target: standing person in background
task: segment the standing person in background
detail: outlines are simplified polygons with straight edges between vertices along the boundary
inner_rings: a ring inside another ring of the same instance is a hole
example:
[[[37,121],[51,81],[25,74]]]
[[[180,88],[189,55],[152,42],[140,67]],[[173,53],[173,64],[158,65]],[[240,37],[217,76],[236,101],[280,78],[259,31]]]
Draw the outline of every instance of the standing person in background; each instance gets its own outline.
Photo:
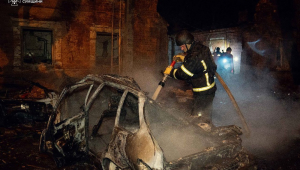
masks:
[[[232,53],[231,55],[232,50],[229,46],[226,50],[226,53],[222,54],[219,58],[217,64],[218,62],[218,74],[219,72],[221,76],[226,80],[228,80],[230,76],[230,75],[234,73],[233,57]]]
[[[216,47],[214,52],[213,55],[213,57],[216,64],[218,60],[218,59],[221,55],[222,53],[220,51],[220,47]]]

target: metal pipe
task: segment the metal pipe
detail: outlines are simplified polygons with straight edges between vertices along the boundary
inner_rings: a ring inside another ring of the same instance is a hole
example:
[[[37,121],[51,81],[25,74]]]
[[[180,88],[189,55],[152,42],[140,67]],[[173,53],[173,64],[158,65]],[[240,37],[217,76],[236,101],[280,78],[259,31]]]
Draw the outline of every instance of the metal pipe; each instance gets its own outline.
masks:
[[[119,74],[121,74],[121,62],[122,64],[121,59],[121,26],[122,20],[121,15],[122,7],[122,3],[121,2],[123,1],[120,0],[120,9],[119,16],[120,14],[119,19]]]
[[[112,9],[112,25],[111,40],[111,73],[113,73],[113,62],[114,48],[113,50],[114,46],[114,42],[113,38],[115,37],[113,37],[114,31],[114,1],[112,1],[113,6]]]

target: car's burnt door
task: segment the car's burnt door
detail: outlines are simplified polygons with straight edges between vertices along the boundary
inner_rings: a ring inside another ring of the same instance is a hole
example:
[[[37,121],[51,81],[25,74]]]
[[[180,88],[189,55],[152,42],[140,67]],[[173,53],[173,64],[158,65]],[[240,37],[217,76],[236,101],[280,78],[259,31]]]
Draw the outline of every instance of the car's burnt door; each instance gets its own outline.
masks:
[[[89,110],[89,148],[92,153],[101,160],[107,160],[102,162],[108,166],[111,161],[116,163],[119,167],[124,168],[128,167],[128,163],[125,151],[126,139],[128,135],[132,134],[139,129],[138,101],[138,98],[131,93],[128,92],[128,90],[120,89],[116,87],[105,86],[97,96]]]
[[[56,163],[58,167],[60,167],[66,164],[71,164],[83,158],[87,155],[87,144],[86,133],[87,112],[85,109],[85,105],[89,97],[95,90],[95,86],[94,82],[84,82],[64,89],[55,108],[55,114],[51,115],[47,130],[45,132],[45,137],[44,142],[45,150],[53,154]]]
[[[104,160],[110,160],[108,161],[103,161],[103,166],[105,170],[107,166],[111,166],[110,164],[116,165],[122,169],[130,167],[129,161],[126,154],[125,148],[127,143],[126,142],[128,135],[131,135],[139,129],[139,121],[138,108],[137,110],[138,104],[138,98],[133,95],[133,94],[128,92],[128,90],[125,90],[120,99],[118,105],[117,113],[116,117],[115,124],[112,135],[112,138],[108,146],[107,151],[103,156]],[[107,168],[110,169],[112,168]]]
[[[123,169],[125,168],[136,169],[163,169],[163,154],[155,140],[153,138],[150,132],[144,119],[144,105],[146,97],[141,91],[135,94],[130,92],[125,91],[123,94],[119,104],[115,125],[113,132],[113,137],[109,145],[108,151],[106,152],[105,157],[111,160],[119,167]]]

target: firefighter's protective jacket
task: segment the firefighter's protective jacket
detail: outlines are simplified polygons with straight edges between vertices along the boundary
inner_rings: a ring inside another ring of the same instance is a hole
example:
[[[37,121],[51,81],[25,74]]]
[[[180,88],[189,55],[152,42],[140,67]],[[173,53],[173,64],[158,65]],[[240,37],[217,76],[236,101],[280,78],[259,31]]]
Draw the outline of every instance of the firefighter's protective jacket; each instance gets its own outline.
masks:
[[[199,95],[210,94],[214,93],[216,91],[216,87],[214,79],[214,74],[216,70],[217,67],[212,59],[212,55],[208,47],[205,46],[198,42],[193,42],[192,46],[191,47],[187,52],[186,56],[183,63],[181,67],[177,69],[173,69],[170,73],[170,76],[176,79],[182,80],[186,80],[192,84],[194,93]]]

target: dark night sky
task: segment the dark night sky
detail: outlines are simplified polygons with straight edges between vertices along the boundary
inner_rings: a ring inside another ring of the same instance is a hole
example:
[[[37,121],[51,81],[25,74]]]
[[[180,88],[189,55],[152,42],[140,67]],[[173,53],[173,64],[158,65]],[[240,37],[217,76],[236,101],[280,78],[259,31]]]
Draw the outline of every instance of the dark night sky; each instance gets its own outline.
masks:
[[[248,10],[248,19],[250,22],[253,18],[253,12],[254,14],[256,4],[259,0],[159,0],[158,3],[157,10],[160,14],[169,24],[169,35],[181,29],[187,29],[192,31],[197,30],[205,30],[223,28],[235,26],[237,25],[239,16],[238,12]]]

